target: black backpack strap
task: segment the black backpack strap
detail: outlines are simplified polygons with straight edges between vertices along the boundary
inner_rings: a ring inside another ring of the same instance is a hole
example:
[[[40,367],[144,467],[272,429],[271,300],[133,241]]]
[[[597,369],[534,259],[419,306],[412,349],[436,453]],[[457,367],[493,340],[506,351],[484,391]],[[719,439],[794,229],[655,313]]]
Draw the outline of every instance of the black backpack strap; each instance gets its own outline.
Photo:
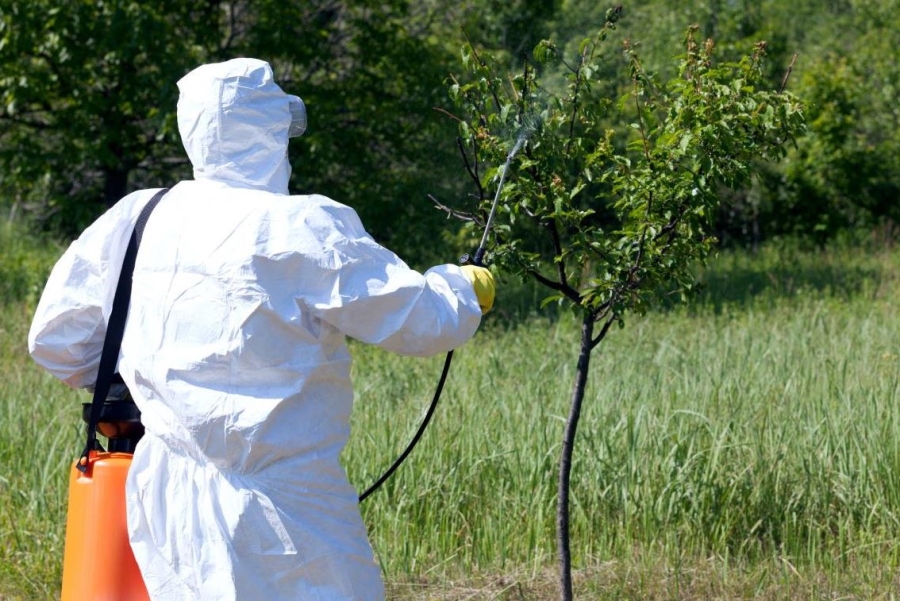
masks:
[[[108,394],[112,378],[116,369],[130,301],[132,285],[132,276],[137,254],[144,228],[151,213],[168,189],[161,189],[150,200],[141,211],[129,241],[115,293],[100,360],[87,429],[87,441],[77,468],[83,472],[87,470],[89,453],[98,447],[96,428],[99,421],[102,406]]]

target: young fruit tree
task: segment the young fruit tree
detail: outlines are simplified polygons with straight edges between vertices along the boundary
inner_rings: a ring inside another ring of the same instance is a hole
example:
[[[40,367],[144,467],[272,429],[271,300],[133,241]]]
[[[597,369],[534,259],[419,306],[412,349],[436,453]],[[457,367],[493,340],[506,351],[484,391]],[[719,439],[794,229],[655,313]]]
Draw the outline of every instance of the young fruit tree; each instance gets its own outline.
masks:
[[[448,114],[459,121],[459,148],[476,190],[473,200],[452,207],[433,198],[438,207],[465,221],[474,236],[492,224],[486,262],[499,271],[535,280],[550,290],[548,301],[570,306],[581,318],[580,348],[559,461],[557,523],[561,598],[572,599],[571,560],[569,538],[569,483],[575,440],[592,354],[614,325],[623,326],[627,314],[641,314],[667,294],[686,299],[694,287],[694,270],[716,247],[712,226],[728,189],[746,185],[759,161],[778,160],[805,125],[799,101],[783,89],[767,91],[760,67],[766,45],[761,42],[737,62],[717,62],[713,42],[697,40],[697,28],[689,28],[675,77],[661,85],[644,68],[631,43],[624,42],[624,61],[619,62],[629,75],[625,93],[616,98],[608,55],[602,58],[598,49],[614,29],[623,9],[610,8],[596,36],[582,41],[573,59],[551,41],[540,42],[520,73],[501,76],[491,59],[470,46],[462,54],[469,77],[452,79],[450,93],[458,108]]]

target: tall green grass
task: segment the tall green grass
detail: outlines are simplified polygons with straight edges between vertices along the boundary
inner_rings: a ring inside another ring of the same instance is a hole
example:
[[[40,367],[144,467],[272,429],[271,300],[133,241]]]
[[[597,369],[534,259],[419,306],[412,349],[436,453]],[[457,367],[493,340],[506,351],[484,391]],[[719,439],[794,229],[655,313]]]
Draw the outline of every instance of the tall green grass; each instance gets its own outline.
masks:
[[[688,308],[662,311],[630,320],[625,329],[613,332],[594,359],[589,390],[576,448],[572,487],[573,545],[579,565],[631,557],[636,549],[650,549],[661,562],[713,556],[761,565],[775,558],[841,579],[848,571],[886,592],[900,553],[900,387],[900,322],[896,307],[900,255],[849,251],[809,254],[787,248],[766,250],[761,256],[731,255],[720,258],[703,276],[708,291]],[[553,567],[556,467],[563,421],[568,409],[578,333],[574,319],[533,320],[508,330],[487,330],[459,352],[444,403],[425,442],[386,490],[372,497],[364,512],[387,574],[441,573],[445,566],[481,571]],[[402,364],[373,349],[357,349],[357,380],[363,382],[348,459],[354,482],[368,482],[413,429],[440,365]]]
[[[29,231],[25,225],[12,221],[0,222],[0,306],[19,302],[34,303],[38,298],[55,259],[64,248],[55,240],[39,237]]]
[[[818,254],[771,246],[758,255],[724,254],[701,276],[709,288],[688,307],[666,308],[629,321],[596,352],[575,453],[572,486],[572,543],[576,566],[576,592],[584,598],[895,598],[900,555],[900,324],[894,299],[900,292],[900,252],[843,249]],[[574,371],[578,326],[564,314],[552,319],[534,317],[518,323],[489,318],[475,339],[457,352],[437,415],[419,446],[394,477],[362,505],[371,539],[394,597],[441,599],[542,599],[554,597],[556,462]],[[79,395],[33,368],[23,349],[31,305],[26,301],[7,301],[0,316],[0,594],[50,599],[59,587],[68,464],[80,450]],[[345,461],[350,479],[361,489],[370,484],[404,447],[421,418],[439,374],[443,358],[420,360],[396,357],[370,347],[352,345],[357,401]],[[497,316],[521,310],[501,289]]]
[[[28,599],[52,598],[58,588],[61,563],[67,487],[65,480],[68,464],[72,461],[77,438],[76,395],[36,368],[27,354],[27,334],[34,308],[52,264],[62,248],[54,242],[40,239],[13,223],[1,223],[0,228],[0,599],[6,594]]]

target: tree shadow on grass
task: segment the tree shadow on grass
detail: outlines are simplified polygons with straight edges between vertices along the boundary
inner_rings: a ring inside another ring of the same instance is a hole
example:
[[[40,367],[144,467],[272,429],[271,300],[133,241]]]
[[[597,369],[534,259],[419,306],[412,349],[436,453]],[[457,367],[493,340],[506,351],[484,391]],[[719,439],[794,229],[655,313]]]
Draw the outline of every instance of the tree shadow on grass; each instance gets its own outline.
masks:
[[[828,298],[844,301],[862,298],[875,298],[886,284],[898,277],[894,264],[877,251],[841,248],[819,252],[773,247],[756,254],[746,252],[726,253],[711,261],[707,267],[697,270],[697,292],[690,294],[683,303],[678,293],[662,294],[652,310],[666,312],[685,307],[690,311],[719,313],[724,310],[744,309],[775,304],[785,300],[803,298]],[[512,278],[503,278],[498,283],[497,299],[493,310],[486,322],[491,327],[508,328],[517,326],[536,317],[555,323],[562,315],[571,315],[568,305],[555,302],[543,303],[553,292],[533,281],[522,283]]]
[[[803,295],[849,301],[861,297],[874,297],[886,276],[884,267],[876,265],[807,264],[800,262],[792,264],[773,265],[751,264],[707,269],[699,275],[700,291],[694,299],[689,299],[688,304],[719,312],[726,308],[746,308],[760,304],[799,297]]]

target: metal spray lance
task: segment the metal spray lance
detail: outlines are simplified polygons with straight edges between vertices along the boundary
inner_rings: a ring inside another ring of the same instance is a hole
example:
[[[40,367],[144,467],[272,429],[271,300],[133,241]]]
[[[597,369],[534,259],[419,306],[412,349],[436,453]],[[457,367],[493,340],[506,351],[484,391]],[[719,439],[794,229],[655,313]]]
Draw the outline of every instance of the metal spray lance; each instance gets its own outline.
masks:
[[[496,211],[500,194],[502,190],[508,168],[513,158],[521,148],[527,138],[523,132],[518,138],[515,144],[508,154],[504,164],[500,179],[484,230],[480,243],[473,257],[473,264],[477,266],[484,266],[483,260],[486,249],[487,240]],[[464,263],[468,260],[468,256],[464,255],[460,261]]]
[[[440,378],[431,402],[421,423],[411,441],[400,455],[384,473],[358,497],[358,502],[363,502],[391,476],[412,451],[419,441],[434,413],[447,377],[453,354],[452,350],[447,354]],[[508,167],[516,153],[520,150],[527,137],[524,132],[518,138],[516,143],[508,154],[486,224],[482,238],[473,258],[473,265],[482,266],[488,236],[496,210]],[[468,254],[459,258],[461,263],[468,262]]]

